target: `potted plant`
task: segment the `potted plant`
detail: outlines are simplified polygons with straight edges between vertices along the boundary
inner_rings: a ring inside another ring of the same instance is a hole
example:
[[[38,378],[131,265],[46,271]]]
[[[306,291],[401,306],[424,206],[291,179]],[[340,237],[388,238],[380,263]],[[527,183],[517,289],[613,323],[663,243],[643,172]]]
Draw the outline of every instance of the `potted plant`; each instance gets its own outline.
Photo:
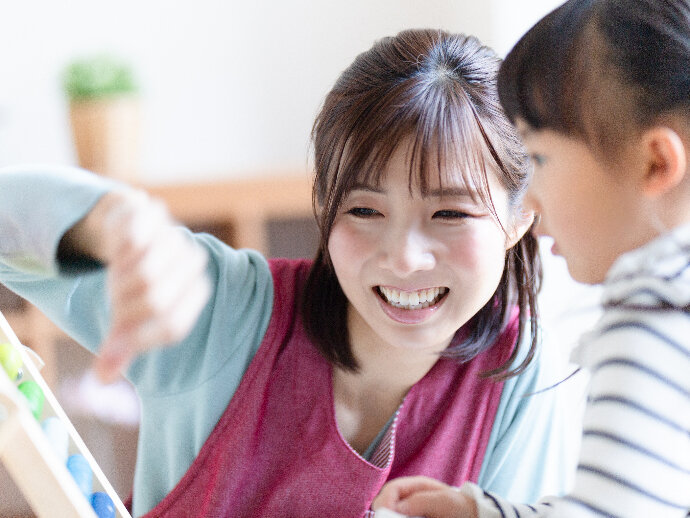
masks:
[[[66,66],[63,77],[63,87],[70,103],[70,119],[79,165],[84,168],[94,172],[128,181],[135,181],[138,172],[139,122],[138,89],[131,68],[124,62],[108,55],[98,55],[73,61]]]

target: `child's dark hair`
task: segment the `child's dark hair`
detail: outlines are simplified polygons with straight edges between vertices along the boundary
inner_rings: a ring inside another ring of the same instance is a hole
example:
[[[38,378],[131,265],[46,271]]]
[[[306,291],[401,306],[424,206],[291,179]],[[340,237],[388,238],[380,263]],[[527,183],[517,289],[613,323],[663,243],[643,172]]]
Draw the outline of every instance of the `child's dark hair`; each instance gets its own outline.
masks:
[[[328,240],[338,209],[344,198],[356,184],[377,184],[388,161],[400,143],[411,142],[410,189],[417,184],[424,193],[428,187],[428,175],[437,174],[443,187],[443,170],[457,170],[478,188],[481,200],[496,217],[488,186],[488,172],[493,172],[507,191],[513,212],[519,219],[521,202],[530,170],[526,154],[511,124],[500,108],[496,88],[496,76],[500,62],[496,54],[473,37],[434,30],[409,30],[379,41],[369,50],[359,55],[343,73],[327,96],[312,131],[315,158],[314,207],[320,230],[320,245],[306,284],[301,309],[307,331],[328,360],[345,369],[356,370],[358,366],[350,347],[347,325],[347,300],[336,277],[328,252]],[[530,347],[519,366],[511,368],[519,352],[517,346],[508,362],[483,375],[501,379],[523,372],[534,356],[537,340],[537,297],[541,276],[537,242],[530,230],[506,255],[503,276],[493,298],[456,335],[444,354],[466,362],[492,345],[509,320],[516,305],[519,309],[519,345],[528,327],[532,338]]]
[[[506,58],[499,72],[498,86],[501,103],[512,121],[521,119],[534,129],[549,129],[582,139],[593,150],[603,155],[616,154],[626,137],[659,121],[662,116],[680,114],[687,117],[690,109],[690,3],[686,0],[570,0],[549,14],[523,36]]]

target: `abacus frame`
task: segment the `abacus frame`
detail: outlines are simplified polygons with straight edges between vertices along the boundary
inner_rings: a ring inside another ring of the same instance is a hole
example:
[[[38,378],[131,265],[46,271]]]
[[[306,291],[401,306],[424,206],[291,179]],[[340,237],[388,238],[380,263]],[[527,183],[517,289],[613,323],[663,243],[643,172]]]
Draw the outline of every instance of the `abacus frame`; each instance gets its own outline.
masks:
[[[41,518],[60,516],[69,516],[77,518],[98,518],[90,504],[81,492],[66,467],[58,459],[37,421],[31,413],[23,396],[1,367],[0,369],[0,460],[37,516]],[[37,365],[22,345],[2,313],[0,311],[0,342],[9,342],[20,353],[23,363],[23,380],[33,380],[41,387],[45,398],[42,418],[56,416],[66,428],[69,436],[69,453],[80,453],[88,462],[93,474],[93,490],[105,492],[113,501],[117,518],[132,518],[129,513],[84,443],[40,373]]]

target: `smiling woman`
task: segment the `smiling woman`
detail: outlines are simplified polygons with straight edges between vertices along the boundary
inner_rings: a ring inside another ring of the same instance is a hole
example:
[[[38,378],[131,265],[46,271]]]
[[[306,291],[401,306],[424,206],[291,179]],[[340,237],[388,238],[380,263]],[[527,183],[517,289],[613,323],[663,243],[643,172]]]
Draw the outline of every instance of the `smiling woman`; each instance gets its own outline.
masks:
[[[563,474],[549,466],[559,448],[552,393],[523,397],[542,388],[536,297],[540,276],[536,241],[520,208],[529,169],[526,155],[497,101],[496,80],[499,58],[475,38],[432,30],[413,30],[380,40],[344,71],[327,97],[313,129],[316,174],[313,191],[321,237],[315,260],[265,259],[258,251],[234,249],[208,235],[181,231],[158,204],[125,186],[79,171],[9,170],[0,175],[0,203],[12,229],[22,231],[20,239],[0,239],[0,280],[43,308],[86,347],[101,354],[101,367],[121,366],[141,397],[142,415],[133,501],[134,516],[279,516],[363,518],[385,481],[403,475],[428,475],[455,485],[470,479],[502,495],[525,501],[562,490]],[[45,273],[21,269],[27,255],[45,267]],[[199,319],[178,344],[168,343],[179,336],[199,310]],[[204,258],[209,284],[197,278]],[[187,260],[177,261],[180,250],[188,252]],[[21,249],[40,241],[39,250]],[[210,286],[210,302],[201,306]]]
[[[491,172],[491,197],[500,220],[495,218],[482,201],[469,195],[461,175],[445,174],[444,190],[440,184],[439,176],[433,175],[428,180],[428,192],[423,195],[417,179],[410,188],[410,144],[404,140],[391,157],[376,187],[354,189],[344,198],[331,230],[328,251],[339,283],[352,308],[349,316],[351,328],[363,331],[365,335],[349,337],[355,358],[362,356],[356,349],[363,344],[374,344],[398,355],[404,354],[401,347],[428,359],[447,350],[457,331],[491,300],[503,274],[506,252],[514,243],[504,233],[501,220],[512,228],[507,193]],[[531,222],[527,219],[520,228],[510,229],[516,237],[521,237]],[[425,298],[431,292],[433,305],[420,306],[420,293]],[[362,325],[356,325],[353,320],[362,319]]]
[[[318,205],[321,245],[306,288],[304,311],[307,328],[328,358],[346,369],[356,369],[358,363],[349,349],[344,311],[327,312],[326,308],[345,307],[344,295],[333,271],[329,238],[352,194],[362,190],[379,193],[390,171],[395,171],[397,191],[409,190],[407,198],[398,198],[394,209],[405,214],[412,196],[419,198],[417,205],[426,206],[430,194],[449,205],[436,204],[434,223],[449,232],[466,216],[486,226],[486,215],[493,215],[492,236],[496,223],[503,232],[501,249],[495,249],[489,261],[498,259],[503,263],[501,280],[472,312],[470,303],[460,317],[473,320],[464,333],[450,333],[452,345],[443,352],[465,361],[488,348],[512,314],[513,304],[519,305],[520,337],[529,325],[533,345],[520,366],[512,362],[518,355],[517,347],[509,360],[489,373],[501,377],[508,372],[518,373],[529,363],[536,345],[537,321],[536,296],[540,275],[536,238],[526,230],[531,219],[524,220],[519,208],[529,169],[527,158],[511,124],[501,114],[495,87],[495,74],[499,61],[495,54],[472,37],[444,38],[443,34],[430,31],[410,31],[380,42],[361,56],[343,73],[327,97],[313,129],[316,172],[314,196]],[[376,238],[390,247],[405,246],[397,239],[382,239],[388,232]],[[459,285],[452,296],[467,297]],[[481,235],[465,231],[465,240]],[[462,228],[475,228],[477,224],[459,223]],[[497,212],[494,196],[502,201]],[[324,319],[332,322],[329,326],[320,325]],[[461,199],[460,210],[453,208]]]
[[[376,466],[384,468],[394,440],[401,441],[387,477],[426,472],[447,480],[483,477],[488,485],[503,484],[501,492],[510,492],[510,464],[529,466],[531,439],[512,437],[524,449],[511,452],[496,473],[486,432],[499,429],[503,416],[495,410],[516,395],[510,388],[534,374],[538,316],[535,300],[541,274],[535,237],[528,230],[533,219],[519,208],[529,172],[529,163],[513,129],[500,110],[494,81],[499,59],[474,38],[435,31],[407,31],[379,41],[344,71],[327,97],[313,129],[316,171],[314,195],[321,234],[320,246],[305,285],[301,308],[306,329],[316,346],[333,367],[331,375],[336,423],[347,443]],[[538,467],[531,477],[530,489],[518,497],[526,500],[541,478]],[[423,432],[409,423],[425,423]],[[447,409],[441,412],[433,400]],[[438,440],[440,448],[429,447]]]

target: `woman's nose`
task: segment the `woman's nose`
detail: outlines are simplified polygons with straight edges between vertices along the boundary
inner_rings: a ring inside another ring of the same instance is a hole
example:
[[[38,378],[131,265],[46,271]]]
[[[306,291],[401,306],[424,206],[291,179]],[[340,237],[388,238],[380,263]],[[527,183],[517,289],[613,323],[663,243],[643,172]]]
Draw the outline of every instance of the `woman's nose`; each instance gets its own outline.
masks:
[[[389,232],[385,239],[381,241],[380,266],[389,270],[399,277],[406,277],[416,272],[430,270],[436,265],[436,258],[431,246],[431,239],[418,229],[408,228]]]

